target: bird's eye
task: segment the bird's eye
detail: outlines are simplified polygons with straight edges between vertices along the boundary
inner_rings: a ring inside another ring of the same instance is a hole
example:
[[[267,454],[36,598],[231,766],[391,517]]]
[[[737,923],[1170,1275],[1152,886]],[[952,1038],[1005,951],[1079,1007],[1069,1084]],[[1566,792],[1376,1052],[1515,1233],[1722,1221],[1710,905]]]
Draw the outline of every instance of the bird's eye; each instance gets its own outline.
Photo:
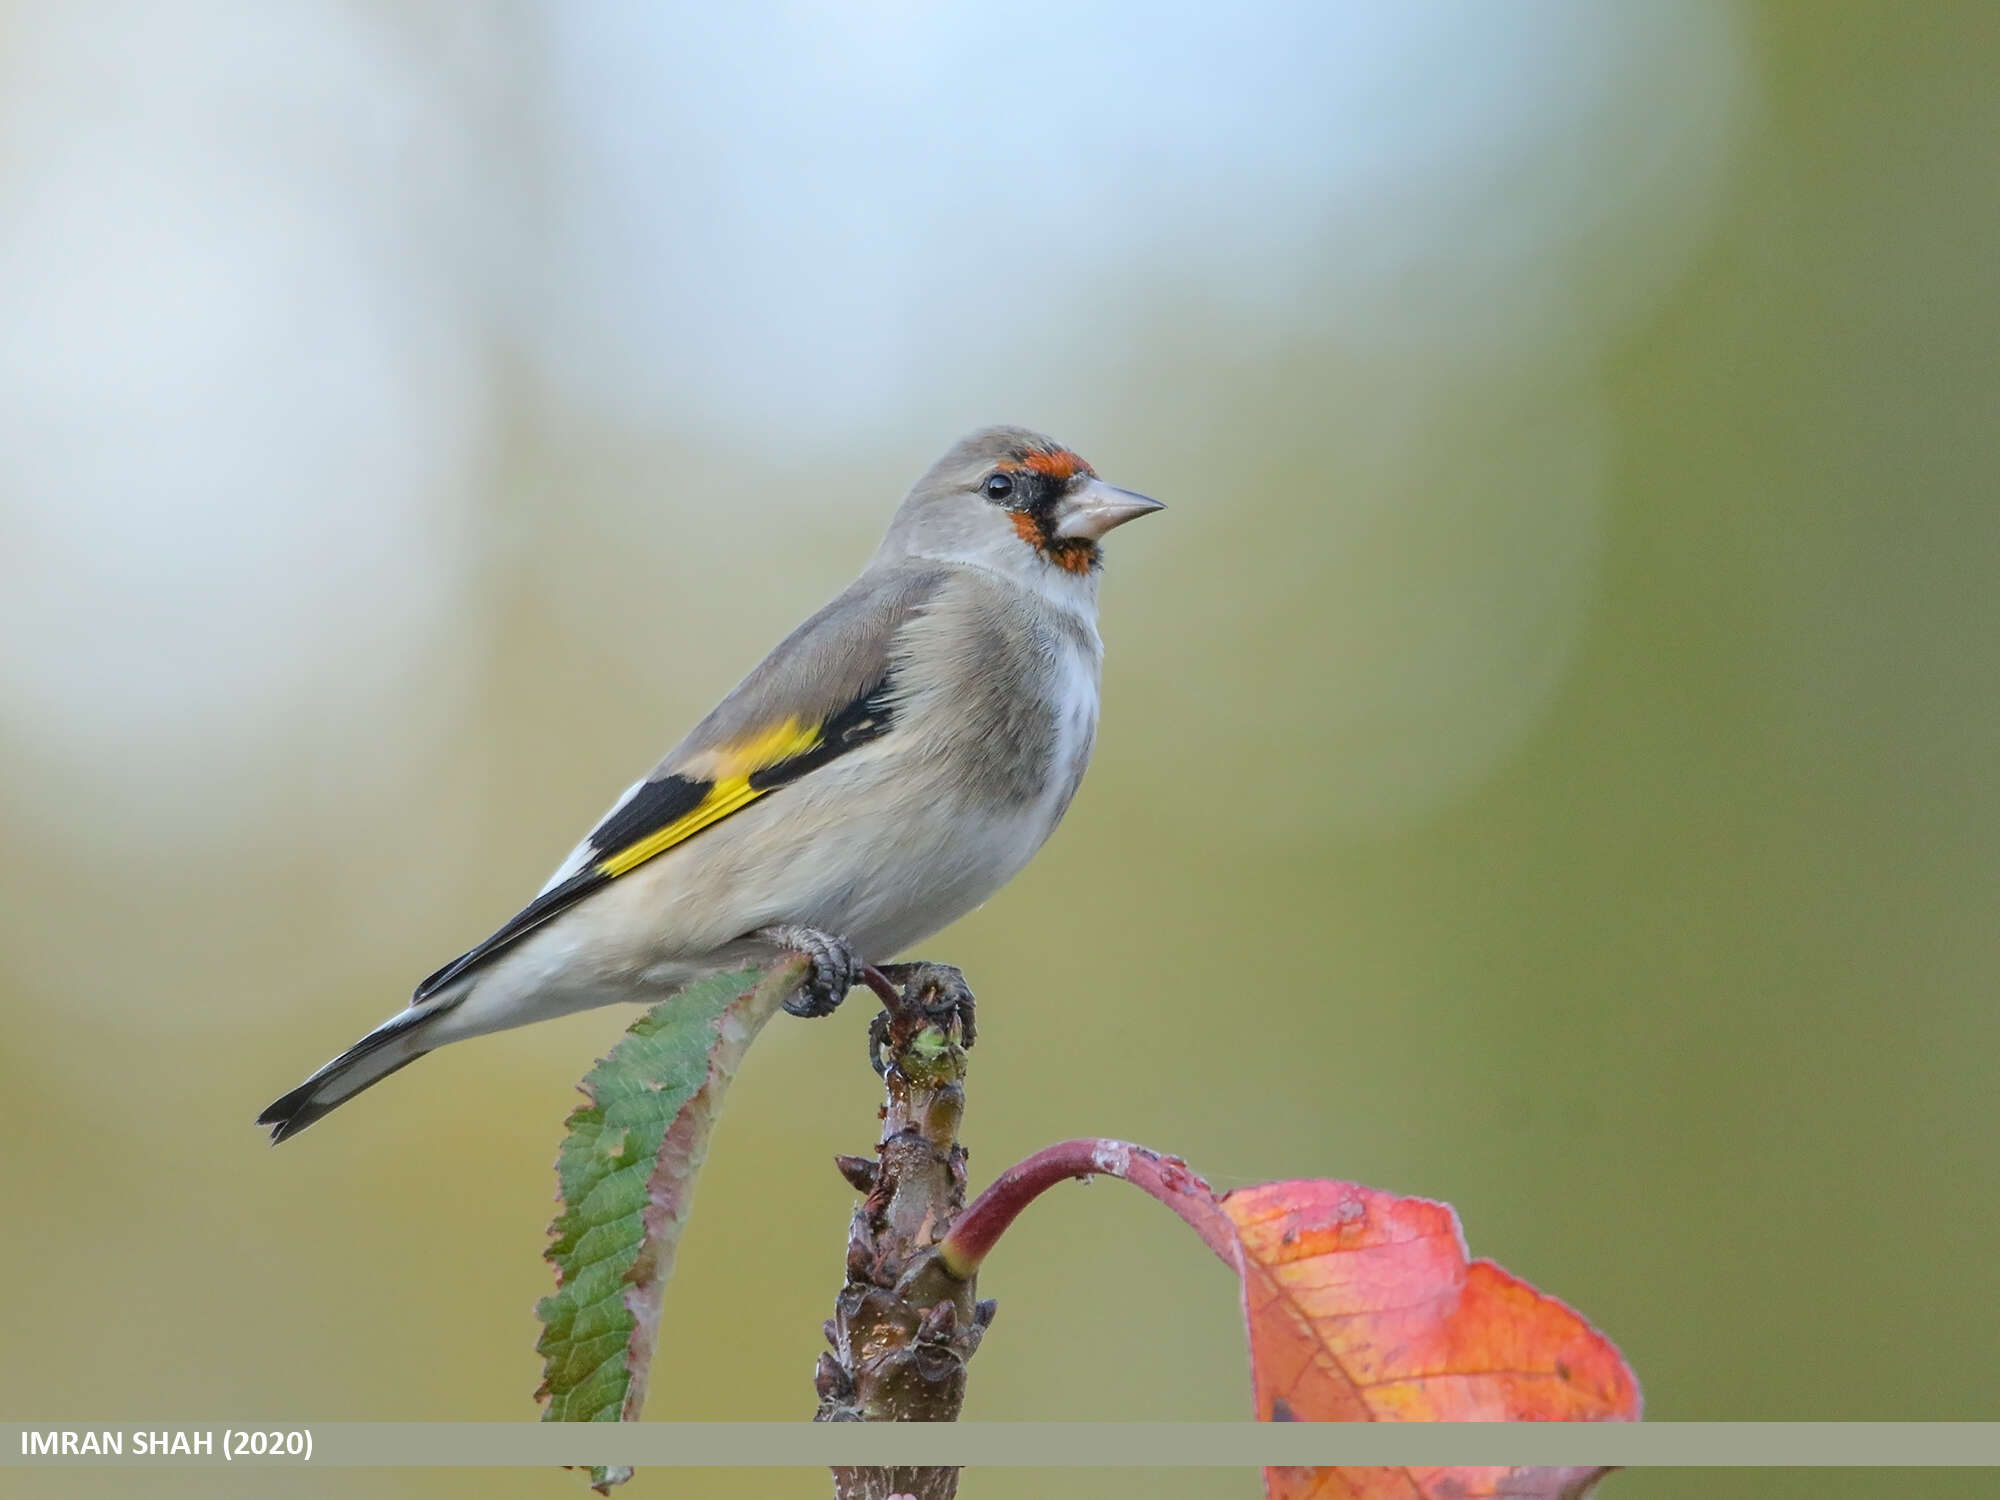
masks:
[[[989,476],[984,482],[983,491],[987,498],[994,501],[1003,501],[1013,494],[1015,486],[1013,479],[1004,473],[996,473]]]

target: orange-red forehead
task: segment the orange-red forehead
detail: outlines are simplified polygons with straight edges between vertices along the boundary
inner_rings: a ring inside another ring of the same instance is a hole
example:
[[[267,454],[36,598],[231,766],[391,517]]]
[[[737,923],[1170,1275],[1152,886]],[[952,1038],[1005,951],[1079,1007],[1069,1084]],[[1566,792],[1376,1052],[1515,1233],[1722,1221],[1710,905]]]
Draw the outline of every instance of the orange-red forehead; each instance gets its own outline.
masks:
[[[1033,450],[1017,461],[1003,462],[999,467],[1006,469],[1024,468],[1065,483],[1079,474],[1090,474],[1094,472],[1088,463],[1075,453],[1064,448],[1053,451]]]

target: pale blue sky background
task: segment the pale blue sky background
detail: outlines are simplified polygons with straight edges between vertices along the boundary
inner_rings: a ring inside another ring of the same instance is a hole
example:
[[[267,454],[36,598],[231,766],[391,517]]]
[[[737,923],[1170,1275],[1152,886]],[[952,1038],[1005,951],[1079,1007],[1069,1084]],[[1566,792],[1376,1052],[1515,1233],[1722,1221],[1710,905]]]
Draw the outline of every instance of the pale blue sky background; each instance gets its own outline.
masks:
[[[1336,446],[1363,482],[1321,500],[1356,511],[1405,504],[1439,409],[1548,365],[1532,454],[1493,456],[1495,492],[1527,487],[1528,564],[1449,583],[1500,602],[1464,639],[1501,643],[1475,679],[1500,686],[1461,736],[1412,731],[1447,762],[1402,788],[1365,783],[1356,808],[1427,805],[1513,744],[1552,688],[1589,583],[1601,438],[1591,357],[1650,307],[1699,243],[1751,100],[1742,37],[1720,4],[1154,6],[916,5],[421,7],[46,7],[13,13],[0,57],[0,490],[0,725],[50,765],[97,778],[123,841],[200,839],[270,815],[301,737],[352,736],[331,758],[400,776],[453,711],[462,678],[448,669],[474,580],[512,545],[563,558],[546,584],[558,607],[622,647],[597,610],[607,546],[698,599],[711,574],[673,570],[710,505],[787,524],[836,503],[872,530],[913,469],[959,429],[998,418],[1095,431],[1221,429],[1249,362],[1304,344],[1332,344],[1363,390],[1285,390],[1259,407],[1292,440]],[[524,390],[539,431],[681,442],[715,458],[703,483],[631,491],[579,480],[509,510],[495,501]],[[1393,690],[1464,700],[1463,653],[1398,641]],[[1184,521],[1244,527],[1254,488]],[[777,478],[804,469],[853,477],[836,494]],[[1359,660],[1352,709],[1381,723]]]

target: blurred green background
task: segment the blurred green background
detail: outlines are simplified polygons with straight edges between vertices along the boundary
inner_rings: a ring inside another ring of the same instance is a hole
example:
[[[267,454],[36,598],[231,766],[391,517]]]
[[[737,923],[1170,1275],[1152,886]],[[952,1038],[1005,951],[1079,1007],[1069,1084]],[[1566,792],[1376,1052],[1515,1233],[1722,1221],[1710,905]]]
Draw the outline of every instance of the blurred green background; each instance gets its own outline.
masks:
[[[600,810],[780,635],[860,566],[899,492],[960,430],[992,420],[1044,426],[1171,513],[1114,538],[1104,592],[1105,712],[1095,764],[1066,825],[1026,875],[924,952],[963,965],[982,998],[966,1133],[976,1182],[1054,1138],[1110,1133],[1183,1154],[1218,1185],[1333,1175],[1454,1203],[1473,1249],[1568,1300],[1622,1346],[1658,1419],[1992,1419],[2000,1386],[1995,1091],[2000,874],[2000,114],[1994,5],[1850,3],[1026,10],[1002,28],[969,9],[880,6],[725,15],[325,2],[263,11],[16,7],[0,19],[0,943],[0,1157],[11,1194],[0,1409],[34,1421],[527,1419],[555,1146],[574,1082],[625,1021],[606,1011],[444,1051],[275,1153],[250,1117],[521,903]],[[829,1023],[776,1023],[730,1097],[666,1308],[650,1418],[803,1417],[852,1199],[828,1159],[873,1142],[861,996]],[[1136,1192],[1103,1183],[1046,1198],[987,1263],[1001,1315],[972,1372],[969,1418],[1239,1418],[1249,1402],[1232,1287],[1195,1240]],[[34,1493],[568,1495],[574,1475],[38,1473]],[[1255,1495],[1254,1475],[1011,1472],[969,1476],[970,1496]],[[1606,1495],[1876,1495],[1886,1475],[1621,1474]],[[631,1494],[812,1496],[820,1475],[641,1473]],[[1990,1476],[1935,1474],[1926,1494],[1986,1494]]]

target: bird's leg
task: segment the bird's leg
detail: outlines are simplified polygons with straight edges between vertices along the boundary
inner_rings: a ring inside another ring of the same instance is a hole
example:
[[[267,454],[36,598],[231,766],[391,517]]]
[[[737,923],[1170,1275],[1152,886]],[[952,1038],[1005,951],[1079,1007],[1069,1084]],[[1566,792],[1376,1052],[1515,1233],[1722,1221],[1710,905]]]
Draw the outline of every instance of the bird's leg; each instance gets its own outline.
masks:
[[[812,1018],[825,1016],[837,1009],[850,989],[862,979],[866,964],[846,940],[819,929],[796,925],[778,925],[757,930],[751,937],[805,956],[811,963],[810,973],[796,992],[783,1003],[783,1009],[796,1016]]]
[[[949,1029],[953,1021],[958,1025],[960,1045],[970,1049],[976,1038],[975,999],[961,971],[953,966],[922,961],[878,966],[878,972],[900,991],[896,1008]],[[871,1028],[871,1049],[875,1037]]]

